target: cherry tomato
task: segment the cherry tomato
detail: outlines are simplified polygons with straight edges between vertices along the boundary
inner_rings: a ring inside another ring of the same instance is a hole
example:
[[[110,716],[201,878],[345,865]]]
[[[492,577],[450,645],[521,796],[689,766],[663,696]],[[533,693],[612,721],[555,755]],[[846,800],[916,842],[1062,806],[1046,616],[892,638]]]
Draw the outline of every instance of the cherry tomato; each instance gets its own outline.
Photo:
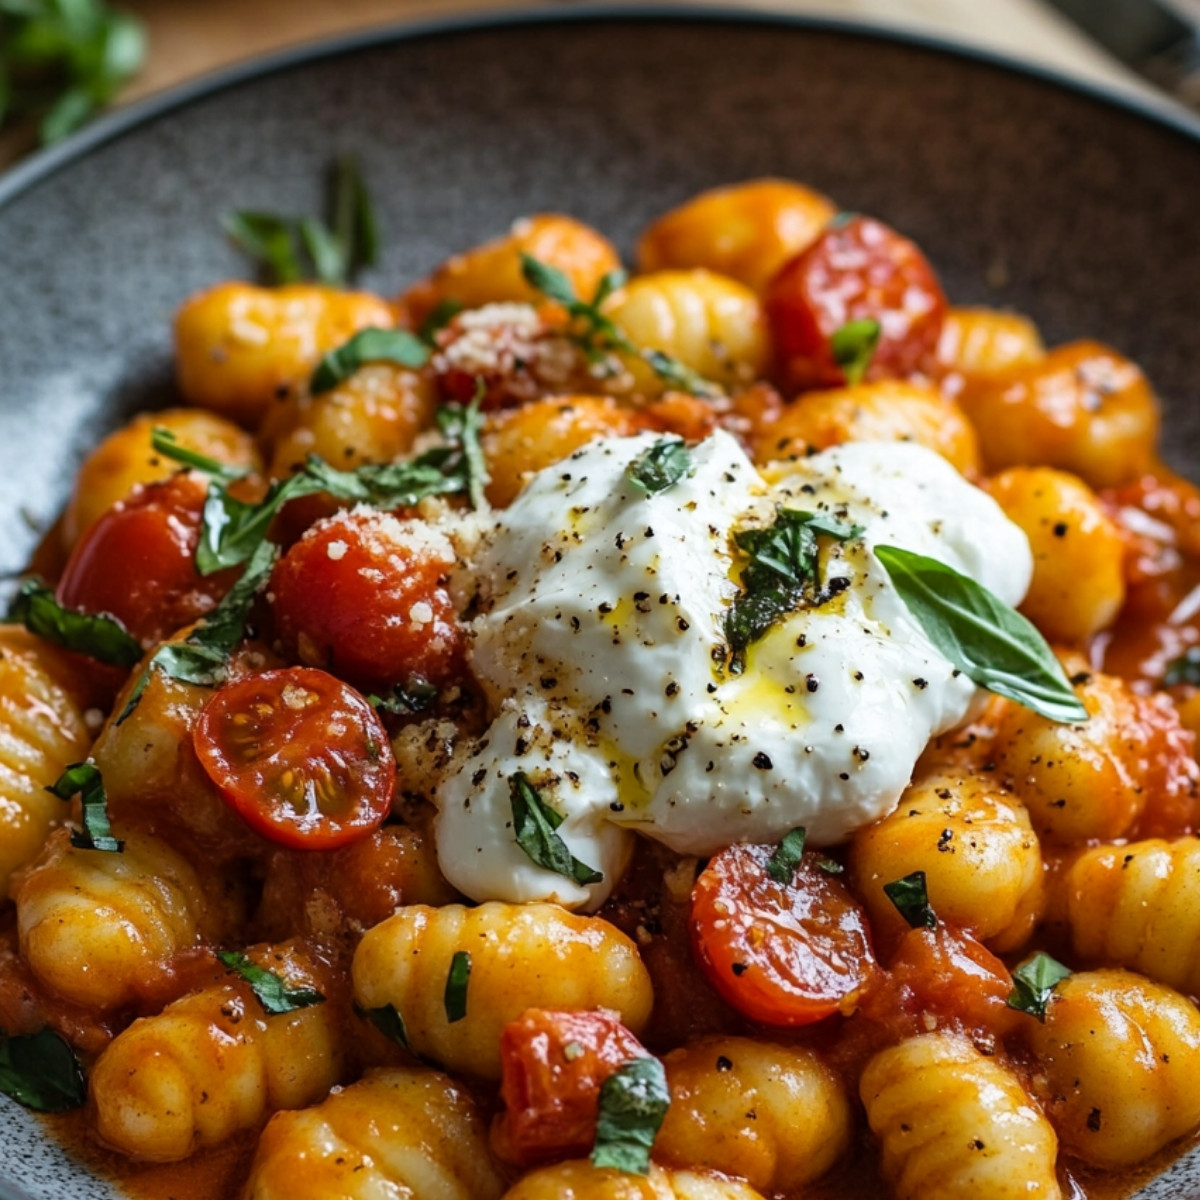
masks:
[[[821,856],[807,852],[788,883],[777,882],[766,869],[775,847],[758,845],[734,845],[713,858],[697,880],[692,893],[691,927],[694,952],[721,996],[746,1017],[774,1026],[806,1025],[836,1013],[852,1010],[877,973],[865,914],[842,883],[820,866]]]
[[[390,811],[397,771],[387,734],[371,706],[352,688],[322,671],[294,666],[247,676],[222,686],[202,709],[194,731],[195,749],[201,764],[226,801],[253,829],[278,843],[304,849],[333,849],[365,836],[381,824]]]
[[[197,476],[185,471],[167,480],[138,488],[129,499],[115,505],[79,540],[66,565],[57,589],[57,600],[65,607],[112,616],[146,646],[160,641],[210,611],[236,580],[236,569],[205,577],[196,572],[194,560],[207,484]]]
[[[420,679],[440,687],[455,678],[462,669],[464,637],[444,582],[456,559],[448,541],[423,521],[403,519],[381,512],[351,511],[338,514],[310,528],[277,564],[270,585],[279,636],[287,652],[307,665],[329,669],[362,688],[382,691]]]
[[[849,380],[834,354],[833,337],[847,322],[870,319],[879,322],[880,334],[864,379],[904,378],[932,364],[948,304],[931,266],[917,247],[882,222],[858,215],[828,228],[809,247],[786,263],[768,285],[764,300],[783,377],[795,389],[844,386]]]
[[[586,1154],[594,1142],[600,1087],[606,1079],[625,1063],[648,1053],[614,1015],[603,1011],[552,1011],[531,1009],[505,1027],[501,1036],[502,1074],[501,1093],[506,1109],[493,1129],[493,1143],[499,1156],[520,1165]]]

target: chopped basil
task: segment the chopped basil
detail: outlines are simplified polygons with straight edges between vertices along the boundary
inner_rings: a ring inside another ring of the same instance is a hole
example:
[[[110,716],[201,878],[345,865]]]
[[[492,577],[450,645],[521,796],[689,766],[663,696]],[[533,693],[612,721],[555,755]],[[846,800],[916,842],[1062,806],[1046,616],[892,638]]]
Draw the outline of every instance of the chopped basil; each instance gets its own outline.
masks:
[[[329,391],[348,379],[366,364],[373,362],[389,362],[417,370],[428,362],[431,350],[417,335],[402,329],[366,328],[358,332],[339,347],[325,354],[313,372],[310,381],[310,390],[313,396]]]
[[[272,1015],[284,1014],[325,1002],[325,996],[317,990],[309,987],[292,987],[277,974],[254,963],[243,953],[235,951],[222,951],[217,953],[217,958],[228,968],[243,978],[250,986],[254,994],[266,1012]]]
[[[781,508],[771,528],[744,530],[735,535],[736,545],[750,556],[741,576],[741,593],[727,610],[724,621],[726,637],[731,650],[729,669],[736,674],[744,670],[748,647],[760,638],[782,618],[796,610],[803,601],[817,606],[830,598],[819,591],[817,534],[822,534],[844,542],[862,533],[862,527],[840,521],[825,514]]]
[[[53,590],[36,578],[26,579],[9,607],[6,621],[23,624],[29,631],[50,642],[103,663],[129,668],[139,661],[143,654],[141,644],[114,618],[104,615],[93,615],[63,607],[58,603]]]
[[[647,494],[652,495],[662,492],[679,482],[692,471],[692,457],[682,439],[671,437],[663,437],[647,449],[628,469],[628,476],[631,482]]]
[[[1039,952],[1013,970],[1013,989],[1006,1002],[1009,1007],[1035,1017],[1040,1022],[1044,1022],[1050,998],[1056,985],[1071,974],[1070,970],[1044,952]]]
[[[152,430],[151,439],[152,448],[155,452],[186,467],[195,469],[223,483],[228,483],[245,476],[249,473],[249,468],[241,467],[233,467],[180,444],[175,434],[165,427],[156,427]]]
[[[113,836],[107,813],[107,797],[100,770],[91,761],[69,765],[55,783],[46,789],[62,800],[69,800],[78,792],[81,799],[82,831],[71,830],[71,844],[77,848],[116,853],[123,852],[125,842]]]
[[[395,715],[405,716],[417,714],[428,710],[439,696],[437,687],[417,675],[405,683],[394,685],[389,694],[383,697],[373,694],[367,696],[368,702],[378,711]]]
[[[1169,687],[1185,684],[1200,687],[1200,646],[1192,646],[1183,655],[1175,659],[1167,666],[1163,681],[1163,687]]]
[[[1056,722],[1080,722],[1088,719],[1087,710],[1077,697],[1052,651],[1032,623],[977,582],[936,560],[897,547],[877,546],[874,552],[888,572],[903,602],[941,654],[981,687],[1013,700]]]
[[[58,1034],[47,1028],[36,1034],[17,1036],[0,1036],[0,1091],[32,1111],[50,1113],[66,1111],[80,1107],[85,1103],[87,1092],[86,1080],[82,1066],[70,1045]]]
[[[272,283],[286,284],[312,277],[326,284],[341,285],[350,281],[361,268],[374,265],[378,255],[378,237],[376,220],[357,160],[348,155],[336,160],[331,169],[329,223],[314,217],[296,218],[252,210],[231,211],[221,215],[222,226],[238,248],[254,259]]]
[[[926,875],[924,871],[915,871],[904,877],[883,885],[883,890],[910,927],[914,929],[924,927],[934,930],[937,926],[937,918],[930,904],[927,891]]]
[[[410,1049],[406,1026],[402,1016],[396,1008],[390,1004],[377,1008],[366,1010],[364,1014],[389,1040],[407,1050]]]
[[[781,884],[789,884],[802,860],[806,838],[806,828],[798,827],[785,835],[767,862],[765,869],[770,878]]]
[[[483,419],[481,407],[485,391],[481,381],[477,383],[476,393],[469,405],[449,404],[440,406],[434,416],[439,430],[449,445],[456,446],[461,457],[459,468],[464,476],[468,495],[472,508],[479,510],[487,506],[484,490],[490,478],[481,442]]]
[[[467,1011],[467,992],[471,966],[470,954],[465,951],[456,951],[453,955],[444,990],[444,1008],[448,1023],[453,1024],[465,1018]]]
[[[571,322],[570,335],[592,364],[605,364],[611,352],[617,351],[641,358],[670,386],[704,398],[722,396],[721,389],[673,357],[654,349],[639,349],[619,326],[600,310],[603,303],[626,282],[624,270],[611,271],[601,279],[591,300],[586,302],[578,296],[570,279],[563,271],[526,253],[521,254],[523,276],[529,285],[566,308]]]
[[[880,340],[881,326],[877,319],[865,318],[848,321],[832,334],[830,341],[831,351],[835,362],[841,367],[847,382],[852,385],[859,383],[864,377]]]
[[[510,777],[510,795],[515,841],[535,864],[584,886],[601,882],[604,878],[602,873],[588,866],[572,855],[566,844],[555,831],[563,822],[564,818],[545,803],[522,771]]]
[[[449,298],[445,298],[439,301],[422,323],[416,334],[421,341],[432,348],[437,345],[437,334],[451,322],[464,308],[462,302]]]
[[[643,1057],[625,1063],[604,1081],[600,1090],[595,1142],[590,1161],[598,1169],[609,1168],[631,1174],[648,1175],[651,1151],[670,1104],[670,1096],[663,1064],[657,1058]]]

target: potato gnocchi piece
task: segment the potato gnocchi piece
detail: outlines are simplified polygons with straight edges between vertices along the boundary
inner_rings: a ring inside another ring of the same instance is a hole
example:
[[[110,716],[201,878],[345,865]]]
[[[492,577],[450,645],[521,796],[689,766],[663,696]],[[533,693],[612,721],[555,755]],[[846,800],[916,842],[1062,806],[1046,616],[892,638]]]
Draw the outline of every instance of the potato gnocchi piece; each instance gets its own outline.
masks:
[[[221,922],[206,900],[198,876],[188,861],[156,837],[121,831],[125,849],[119,853],[82,849],[72,845],[65,830],[54,834],[42,855],[20,878],[15,893],[21,952],[39,981],[65,999],[90,1009],[111,1010],[129,1004],[169,972],[174,956],[219,933]]]
[[[1134,1165],[1200,1124],[1200,1013],[1189,1000],[1172,990],[1121,969],[1076,973],[1055,986],[1043,1024],[1030,1021],[1027,1037],[1036,1059],[1035,1083],[1063,1147],[1087,1163],[1111,1169]]]
[[[1042,358],[968,380],[959,401],[978,432],[987,470],[996,471],[1013,466],[1038,464],[1073,472],[1094,488],[1112,487],[1132,480],[1151,467],[1159,430],[1159,405],[1147,381],[1136,364],[1097,342],[1081,341],[1054,348]]]
[[[369,1072],[359,1083],[337,1090],[313,1109],[275,1113],[261,1136],[242,1200],[383,1200],[387,1198],[416,1197],[443,1200],[498,1200],[505,1186],[490,1157],[484,1120],[470,1093],[446,1075],[430,1070],[383,1069]]]
[[[747,385],[765,374],[770,360],[770,344],[763,308],[756,294],[738,281],[701,269],[686,271],[662,271],[634,278],[607,301],[603,312],[625,332],[639,350],[656,350],[672,358],[710,382],[728,388]],[[672,387],[643,360],[627,354],[621,356],[639,394],[656,397]]]
[[[1049,468],[1014,467],[989,480],[987,489],[1009,518],[1027,534],[1035,561],[1031,586],[1019,608],[1050,641],[1079,644],[1113,623],[1125,600],[1124,566],[1127,541],[1094,492],[1075,476]]]
[[[135,1160],[178,1162],[196,1151],[219,1144],[237,1132],[254,1128],[275,1110],[303,1108],[321,1099],[342,1075],[342,1056],[339,1006],[332,999],[284,1014],[267,1015],[244,981],[232,976],[172,1003],[159,1014],[137,1020],[111,1043],[95,1064],[90,1079],[91,1122],[98,1139]],[[255,948],[247,952],[251,960],[282,977],[291,988],[315,988],[330,997],[332,975],[296,944]]]
[[[297,284],[267,289],[231,280],[191,296],[178,310],[174,329],[178,385],[187,402],[228,417],[253,429],[272,405],[304,386],[318,359],[367,327],[391,328],[397,323],[394,310],[378,296],[312,284]]]
[[[754,443],[755,462],[762,463],[806,455],[851,441],[911,441],[937,451],[965,476],[972,477],[979,473],[980,457],[976,433],[957,404],[928,386],[895,380],[889,380],[803,394],[784,409],[776,421],[764,428]]]
[[[1023,945],[1040,915],[1043,903],[1043,862],[1039,842],[1023,806],[988,777],[952,771],[922,777],[906,790],[893,813],[856,834],[850,844],[849,868],[856,887],[876,928],[900,933],[907,927],[883,889],[885,885],[918,870],[925,871],[930,904],[941,919],[966,929],[1000,953]]]
[[[662,1162],[708,1169],[743,1178],[762,1192],[792,1194],[827,1171],[849,1146],[853,1125],[850,1102],[837,1078],[812,1050],[798,1046],[789,1047],[738,1037],[712,1037],[671,1052],[663,1059],[672,1101],[653,1151]]]
[[[880,1141],[882,1171],[898,1200],[1061,1200],[1055,1172],[1057,1141],[1053,1128],[1016,1077],[996,1060],[983,1055],[965,1038],[947,1033],[933,1033],[908,1040],[875,1055],[861,1075],[860,1092],[872,1131]]]
[[[335,388],[313,397],[305,390],[270,408],[263,423],[262,438],[270,448],[269,475],[277,479],[295,473],[311,453],[342,470],[352,470],[366,463],[389,462],[409,452],[418,433],[430,425],[437,402],[430,376],[387,363],[368,363]]]
[[[1020,314],[985,308],[950,308],[946,311],[937,352],[938,361],[947,371],[960,373],[969,377],[983,375],[1038,362],[1046,355],[1040,334],[1033,322]]]
[[[180,469],[180,464],[154,452],[150,439],[156,427],[170,431],[182,446],[226,464],[256,470],[262,465],[252,437],[232,422],[200,408],[175,408],[138,416],[101,442],[84,461],[62,519],[61,531],[64,549],[68,554],[79,538],[113,505],[129,497],[136,487],[165,479]]]
[[[777,270],[790,258],[806,249],[836,214],[836,206],[828,198],[800,184],[781,179],[765,178],[703,192],[659,218],[643,232],[637,247],[638,267],[643,272],[676,269],[704,268],[731,277],[760,293]]]
[[[411,1049],[452,1069],[494,1081],[501,1077],[499,1040],[503,1027],[533,1006],[561,1009],[612,1008],[635,1034],[647,1024],[653,1001],[650,979],[631,940],[602,918],[577,916],[554,904],[514,905],[491,901],[471,909],[457,904],[439,908],[408,906],[366,933],[354,956],[352,972],[355,1000],[366,1011],[391,1005],[403,1016]],[[459,950],[471,955],[466,1017],[451,1024],[445,1011],[444,990],[453,957]]]
[[[1153,839],[1085,849],[1068,868],[1057,885],[1065,906],[1065,914],[1075,952],[1086,961],[1119,965],[1190,994],[1200,994],[1200,839],[1188,837],[1174,840]]]
[[[527,1175],[505,1193],[502,1200],[762,1200],[760,1193],[741,1181],[689,1171],[670,1170],[653,1163],[646,1177],[593,1167],[588,1160],[575,1160],[542,1168]]]
[[[568,216],[552,213],[535,215],[515,220],[509,234],[450,257],[425,281],[410,289],[400,300],[400,305],[418,325],[443,301],[451,300],[469,309],[497,303],[541,303],[547,298],[524,279],[521,255],[526,254],[565,273],[579,298],[590,300],[604,275],[620,267],[620,260],[611,243],[591,227]]]
[[[53,828],[69,815],[67,805],[45,789],[56,781],[66,767],[85,758],[91,743],[83,708],[64,681],[56,653],[37,638],[15,626],[0,628],[0,902],[8,894],[12,873],[34,859]]]

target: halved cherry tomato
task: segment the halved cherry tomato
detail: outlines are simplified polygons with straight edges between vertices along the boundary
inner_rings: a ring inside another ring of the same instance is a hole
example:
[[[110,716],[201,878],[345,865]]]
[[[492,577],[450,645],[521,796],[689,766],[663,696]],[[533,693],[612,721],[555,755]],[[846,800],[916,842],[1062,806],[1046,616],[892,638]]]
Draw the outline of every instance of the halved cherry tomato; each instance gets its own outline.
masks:
[[[329,518],[310,528],[276,565],[270,586],[279,635],[288,652],[310,666],[328,668],[357,685],[381,691],[419,679],[442,686],[460,673],[464,639],[445,581],[456,560],[447,539],[422,520],[403,519],[383,512],[348,511]]]
[[[866,916],[844,885],[820,866],[820,856],[807,852],[788,883],[779,883],[766,870],[775,847],[761,845],[733,845],[713,858],[697,880],[692,893],[691,925],[694,953],[722,998],[745,1016],[773,1026],[807,1025],[840,1011],[848,1014],[879,971],[872,949]]]
[[[57,600],[65,607],[114,617],[147,647],[209,612],[237,578],[237,569],[205,577],[198,574],[193,562],[207,487],[203,479],[189,472],[181,472],[167,480],[140,487],[126,500],[112,507],[78,542],[67,563],[57,589]]]
[[[842,366],[835,360],[832,339],[850,321],[873,319],[879,323],[880,335],[866,372],[865,379],[904,378],[932,364],[948,304],[932,268],[916,245],[883,223],[868,217],[856,216],[827,228],[809,247],[783,265],[768,286],[764,300],[783,377],[795,389],[844,386],[848,381]]]
[[[595,1139],[600,1088],[604,1081],[626,1062],[649,1055],[632,1033],[611,1013],[600,1011],[554,1011],[531,1009],[505,1027],[501,1036],[502,1073],[501,1095],[506,1107],[492,1131],[493,1146],[500,1158],[522,1166],[554,1159],[578,1156],[589,1151]]]
[[[379,826],[389,813],[396,782],[396,767],[387,734],[370,704],[349,686],[320,670],[296,667],[249,675],[221,687],[202,709],[194,731],[195,750],[201,763],[227,803],[255,830],[278,843],[304,849],[332,849],[363,837]]]

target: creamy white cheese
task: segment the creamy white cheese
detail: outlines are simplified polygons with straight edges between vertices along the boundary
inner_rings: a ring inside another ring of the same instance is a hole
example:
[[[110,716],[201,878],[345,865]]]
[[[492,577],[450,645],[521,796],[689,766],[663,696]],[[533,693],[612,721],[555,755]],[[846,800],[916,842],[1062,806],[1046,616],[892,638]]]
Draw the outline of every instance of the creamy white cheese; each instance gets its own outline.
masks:
[[[473,633],[473,666],[489,694],[496,720],[480,744],[458,759],[437,788],[439,859],[450,882],[475,899],[538,900],[595,907],[621,875],[633,828],[684,853],[706,855],[736,841],[769,842],[802,825],[814,844],[834,844],[893,809],[930,737],[959,724],[971,711],[978,689],[937,652],[903,604],[871,547],[884,543],[927,554],[973,577],[1010,604],[1020,602],[1033,566],[1026,538],[991,501],[935,453],[907,443],[857,443],[775,468],[771,479],[762,478],[731,436],[719,432],[692,450],[693,471],[673,487],[650,496],[629,481],[629,467],[657,440],[653,435],[596,441],[537,476],[497,521],[474,565],[482,591]],[[733,544],[734,531],[772,525],[779,507],[829,512],[864,529],[860,537],[822,547],[821,578],[847,580],[832,601],[794,613],[751,646],[744,674],[724,673],[724,614],[738,591],[741,558]],[[584,887],[534,864],[513,839],[510,780],[521,771],[565,820],[557,831],[577,858],[604,873],[604,882]]]

